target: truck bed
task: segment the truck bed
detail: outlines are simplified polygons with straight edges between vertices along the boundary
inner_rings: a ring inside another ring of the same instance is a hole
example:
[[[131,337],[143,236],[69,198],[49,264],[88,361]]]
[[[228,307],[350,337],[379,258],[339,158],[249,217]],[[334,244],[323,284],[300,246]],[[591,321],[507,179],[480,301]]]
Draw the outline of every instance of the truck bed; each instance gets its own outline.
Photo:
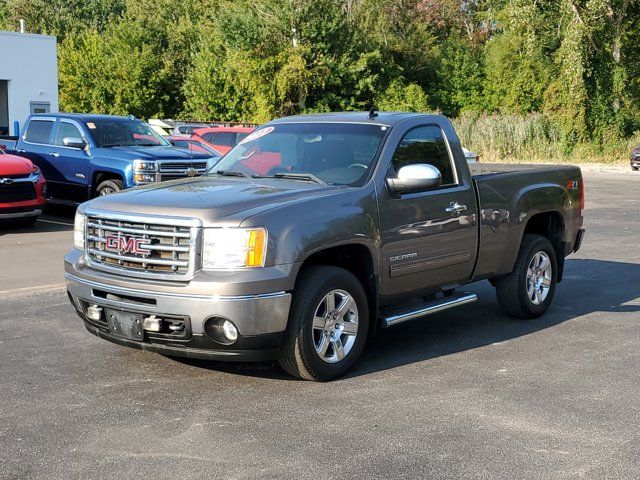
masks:
[[[475,275],[476,279],[481,278],[489,278],[510,272],[517,256],[524,228],[530,218],[540,212],[554,212],[563,226],[563,238],[558,240],[569,249],[573,245],[578,228],[582,225],[578,185],[582,180],[580,168],[569,165],[543,165],[475,164],[470,166],[472,177],[477,190],[479,207],[479,253]],[[564,251],[557,256],[564,256]]]

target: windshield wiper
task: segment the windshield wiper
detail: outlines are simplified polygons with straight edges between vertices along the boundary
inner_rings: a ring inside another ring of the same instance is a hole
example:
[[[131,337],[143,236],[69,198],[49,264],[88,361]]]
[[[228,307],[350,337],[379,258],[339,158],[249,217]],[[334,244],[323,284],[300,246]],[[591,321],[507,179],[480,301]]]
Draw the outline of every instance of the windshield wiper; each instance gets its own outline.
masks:
[[[249,174],[240,171],[228,170],[217,170],[216,172],[218,175],[239,177],[250,178]]]
[[[300,173],[284,172],[274,173],[273,178],[277,178],[297,180],[309,181],[323,185],[327,184],[326,182],[314,175],[309,173]]]

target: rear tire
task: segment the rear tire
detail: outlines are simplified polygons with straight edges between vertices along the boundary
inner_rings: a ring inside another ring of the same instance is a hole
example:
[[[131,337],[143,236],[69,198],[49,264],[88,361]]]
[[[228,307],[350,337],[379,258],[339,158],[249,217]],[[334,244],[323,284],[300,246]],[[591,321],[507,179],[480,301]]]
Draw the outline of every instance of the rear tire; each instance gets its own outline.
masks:
[[[118,192],[125,189],[124,184],[122,180],[116,179],[110,179],[104,181],[100,183],[96,189],[95,193],[95,197],[107,195]]]
[[[369,315],[367,298],[363,286],[353,274],[341,268],[329,266],[311,266],[301,273],[293,293],[293,300],[290,312],[288,329],[280,351],[278,360],[283,369],[293,376],[303,379],[317,381],[328,381],[344,375],[355,363],[360,356],[364,348],[369,327]]]
[[[539,317],[545,313],[551,304],[555,292],[557,280],[557,262],[554,248],[547,238],[539,235],[530,235],[526,234],[523,238],[520,250],[512,273],[495,280],[496,293],[499,305],[509,316],[525,319],[531,319]]]

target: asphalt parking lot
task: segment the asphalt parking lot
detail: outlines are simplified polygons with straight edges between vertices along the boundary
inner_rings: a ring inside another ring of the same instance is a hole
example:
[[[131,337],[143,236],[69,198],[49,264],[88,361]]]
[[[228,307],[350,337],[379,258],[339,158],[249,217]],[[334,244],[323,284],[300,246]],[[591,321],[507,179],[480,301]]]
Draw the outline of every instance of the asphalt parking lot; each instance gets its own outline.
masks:
[[[54,211],[30,229],[0,230],[0,478],[296,478],[563,479],[640,479],[640,248],[640,174],[587,173],[586,239],[580,252],[568,258],[565,276],[548,315],[536,321],[513,321],[500,313],[491,287],[486,281],[470,288],[480,294],[480,302],[382,332],[373,342],[349,377],[327,384],[295,381],[273,364],[226,364],[180,361],[103,342],[86,332],[63,292],[62,258],[72,241],[72,211]]]

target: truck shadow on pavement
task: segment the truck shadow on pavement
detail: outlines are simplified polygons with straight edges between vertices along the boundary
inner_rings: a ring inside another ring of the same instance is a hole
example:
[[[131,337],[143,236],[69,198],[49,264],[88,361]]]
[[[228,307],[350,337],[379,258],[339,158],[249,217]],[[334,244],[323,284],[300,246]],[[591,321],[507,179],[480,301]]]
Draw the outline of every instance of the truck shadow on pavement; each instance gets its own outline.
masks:
[[[381,331],[371,340],[364,354],[355,367],[345,378],[352,378],[506,341],[559,325],[564,322],[595,312],[627,313],[640,311],[640,292],[636,284],[640,276],[640,264],[584,259],[567,259],[564,281],[558,286],[551,309],[543,317],[533,320],[519,320],[511,318],[502,313],[498,306],[493,287],[487,281],[471,286],[468,290],[479,294],[478,302]],[[280,379],[292,379],[274,364],[229,364],[188,360],[180,360],[184,363],[234,374]]]

